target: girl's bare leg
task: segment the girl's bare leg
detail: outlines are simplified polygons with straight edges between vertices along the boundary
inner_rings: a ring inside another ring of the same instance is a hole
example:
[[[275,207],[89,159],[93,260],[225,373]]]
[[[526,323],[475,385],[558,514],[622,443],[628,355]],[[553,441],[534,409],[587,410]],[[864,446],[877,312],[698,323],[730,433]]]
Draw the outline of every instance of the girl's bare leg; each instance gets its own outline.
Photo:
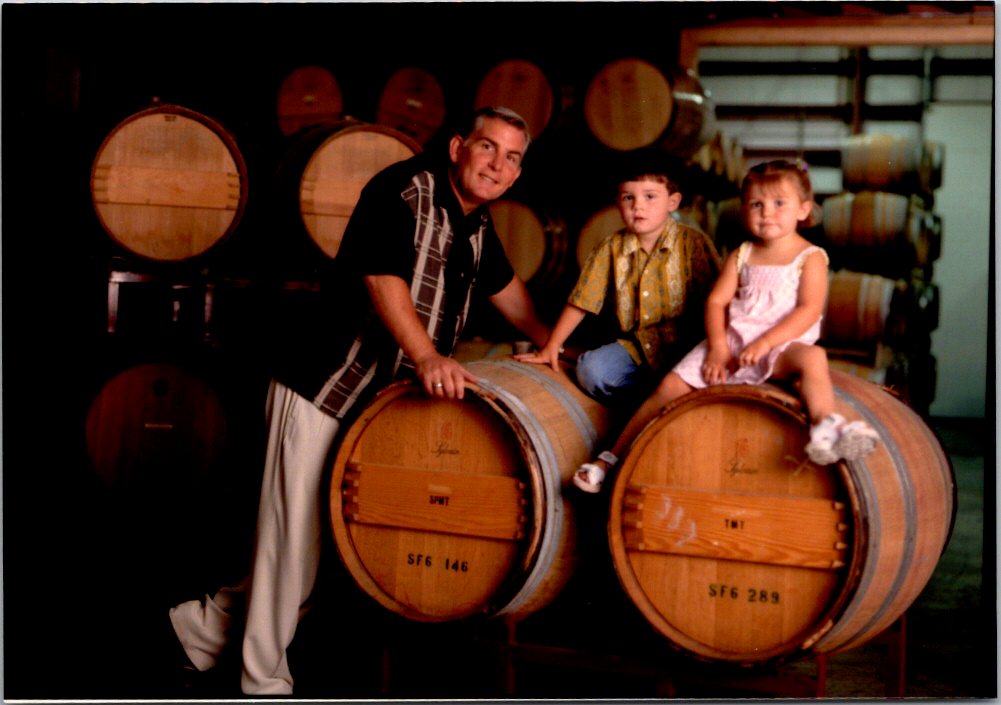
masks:
[[[777,360],[773,376],[779,378],[798,377],[801,395],[812,422],[816,423],[834,413],[835,401],[826,352],[821,346],[792,343]]]
[[[809,442],[805,450],[812,461],[819,464],[831,464],[840,459],[857,460],[872,452],[878,441],[878,434],[863,421],[846,422],[842,415],[835,413],[835,398],[825,349],[818,346],[794,343],[782,354],[776,364],[774,377],[798,376],[801,396],[808,410],[812,423]]]

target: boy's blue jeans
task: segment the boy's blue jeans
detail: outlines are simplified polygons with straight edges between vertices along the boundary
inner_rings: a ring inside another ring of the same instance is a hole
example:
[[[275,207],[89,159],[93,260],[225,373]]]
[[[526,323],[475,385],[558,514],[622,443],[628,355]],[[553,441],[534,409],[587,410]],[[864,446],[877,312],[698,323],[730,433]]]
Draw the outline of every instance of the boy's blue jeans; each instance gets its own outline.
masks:
[[[645,381],[647,377],[646,371],[642,369],[634,362],[625,348],[616,341],[581,354],[576,361],[576,377],[581,388],[596,400],[606,405],[619,401],[633,393],[637,384]]]

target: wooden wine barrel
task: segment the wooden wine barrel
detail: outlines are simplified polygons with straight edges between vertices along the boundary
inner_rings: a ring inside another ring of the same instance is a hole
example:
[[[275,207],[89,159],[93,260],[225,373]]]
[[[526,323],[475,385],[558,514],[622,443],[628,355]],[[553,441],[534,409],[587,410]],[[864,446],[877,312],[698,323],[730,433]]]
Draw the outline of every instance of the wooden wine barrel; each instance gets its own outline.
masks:
[[[743,242],[749,240],[751,236],[745,225],[740,197],[733,197],[718,201],[715,205],[715,217],[712,232],[714,242],[722,257],[734,250]]]
[[[614,61],[602,67],[589,83],[585,94],[584,109],[585,120],[592,133],[602,144],[613,149],[624,151],[650,146],[665,132],[670,124],[674,103],[670,82],[661,70],[648,62],[638,59],[625,58]]]
[[[949,537],[955,513],[955,484],[950,462],[931,431],[916,413],[878,385],[833,369],[837,411],[850,420],[864,418],[880,435],[880,445],[865,460],[822,467],[810,462],[803,451],[808,439],[808,421],[797,398],[772,385],[724,385],[699,390],[672,403],[637,437],[622,461],[611,496],[609,536],[614,566],[623,589],[649,623],[675,647],[705,660],[752,664],[789,658],[809,652],[840,652],[859,646],[889,627],[912,603],[929,580]]]
[[[671,113],[671,122],[667,131],[658,142],[658,146],[670,153],[686,159],[693,157],[716,133],[715,109],[708,93],[703,87],[692,69],[678,70],[673,73],[671,78],[673,107]]]
[[[559,96],[544,72],[540,67],[530,61],[517,59],[501,61],[487,72],[478,84],[473,106],[474,110],[488,106],[505,106],[515,111],[525,120],[532,138],[537,139],[553,121],[559,105]]]
[[[712,133],[691,158],[693,162],[699,165],[703,171],[725,179],[738,188],[746,174],[747,168],[743,145],[736,139],[714,129]]]
[[[715,111],[707,94],[691,70],[679,70],[668,76],[655,66],[641,59],[627,58],[607,63],[589,83],[585,96],[584,107],[585,120],[592,133],[602,144],[615,150],[626,151],[655,145],[686,159],[694,156],[703,145],[711,140],[715,131]]]
[[[339,84],[331,72],[321,66],[302,66],[294,70],[284,78],[279,88],[277,102],[277,112],[279,129],[285,135],[292,135],[307,127],[340,119],[343,111],[343,101]]]
[[[927,263],[926,268],[930,267],[930,263],[937,261],[941,255],[942,227],[942,220],[940,216],[930,211],[913,206],[919,211],[923,221],[923,235],[915,245],[916,262],[921,263]]]
[[[895,296],[902,296],[907,288],[903,283],[877,275],[842,270],[829,273],[829,287],[820,340],[825,347],[837,349],[846,349],[874,354],[880,343],[885,342],[891,330],[890,318]]]
[[[696,195],[687,205],[681,207],[674,212],[673,216],[677,222],[708,234],[712,223],[710,213],[711,205],[705,198],[700,195]]]
[[[871,191],[855,193],[843,192],[827,198],[823,202],[823,228],[829,244],[847,268],[894,277],[907,276],[913,268],[929,270],[940,249],[937,241],[940,234],[934,219],[913,199],[899,194]]]
[[[743,144],[735,138],[724,135],[722,137],[722,146],[724,166],[723,174],[729,182],[739,186],[746,175],[747,171],[747,166]]]
[[[243,215],[247,199],[247,175],[245,163],[233,137],[215,120],[183,107],[164,104],[133,114],[117,125],[103,141],[94,160],[91,175],[91,194],[97,216],[103,228],[117,244],[143,259],[170,262],[192,260],[232,235]]]
[[[86,420],[86,445],[89,458],[98,475],[112,488],[171,494],[194,490],[211,474],[223,457],[227,440],[227,420],[221,400],[212,386],[201,377],[177,365],[157,363],[147,363],[128,368],[111,378],[93,399]]]
[[[895,297],[895,313],[891,317],[889,331],[901,349],[921,349],[930,346],[930,333],[939,327],[940,299],[938,285],[918,278],[914,278],[907,282],[906,289],[901,296]]]
[[[910,407],[927,417],[931,405],[935,398],[938,378],[937,369],[937,359],[927,348],[899,355],[894,364],[887,370],[887,384],[907,402]]]
[[[941,144],[910,138],[881,134],[867,134],[848,137],[842,149],[842,187],[849,191],[885,191],[904,194],[915,192],[929,193],[941,185],[941,173],[943,158],[943,148]]]
[[[860,362],[858,358],[833,356],[828,354],[828,362],[831,368],[882,386],[886,387],[889,365],[869,364]]]
[[[941,187],[944,159],[944,146],[941,142],[925,141],[922,165],[920,172],[920,190],[925,193],[930,193]]]
[[[443,89],[435,76],[426,70],[416,67],[403,67],[391,75],[380,94],[376,117],[376,122],[409,136],[423,146],[436,134],[443,124],[446,113],[446,107]]]
[[[296,218],[304,228],[310,240],[329,258],[335,258],[348,222],[363,188],[373,176],[389,165],[410,158],[421,151],[421,146],[412,138],[389,127],[352,120],[317,125],[297,135],[287,149],[277,174],[279,209],[297,209]]]
[[[411,382],[397,383],[383,390],[347,430],[334,460],[330,506],[335,543],[342,561],[360,588],[385,608],[411,620],[429,622],[456,620],[473,615],[526,615],[546,605],[558,594],[573,571],[576,555],[576,529],[570,504],[563,498],[575,469],[591,456],[607,429],[607,410],[581,393],[566,375],[508,358],[483,360],[466,365],[481,381],[467,384],[464,400],[433,400]]]
[[[723,136],[721,132],[717,130],[707,142],[703,144],[691,158],[691,163],[698,166],[704,173],[719,176],[723,176],[725,172],[724,158],[723,153]]]
[[[582,266],[594,248],[605,239],[624,227],[621,216],[616,206],[610,205],[600,209],[590,216],[582,227],[577,239],[576,253],[578,266]]]
[[[538,284],[552,283],[563,274],[567,253],[567,241],[566,228],[561,219],[520,202],[507,199],[502,199],[490,203],[489,208],[497,233],[516,272],[523,281]]]

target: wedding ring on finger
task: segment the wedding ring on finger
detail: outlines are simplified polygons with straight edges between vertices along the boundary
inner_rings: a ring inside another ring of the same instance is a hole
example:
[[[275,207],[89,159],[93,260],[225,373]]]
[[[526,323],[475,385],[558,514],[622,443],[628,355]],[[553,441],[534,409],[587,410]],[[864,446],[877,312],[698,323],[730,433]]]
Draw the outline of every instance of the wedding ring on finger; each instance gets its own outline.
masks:
[[[435,388],[443,388],[443,386],[444,386],[442,382],[437,382],[432,385]]]

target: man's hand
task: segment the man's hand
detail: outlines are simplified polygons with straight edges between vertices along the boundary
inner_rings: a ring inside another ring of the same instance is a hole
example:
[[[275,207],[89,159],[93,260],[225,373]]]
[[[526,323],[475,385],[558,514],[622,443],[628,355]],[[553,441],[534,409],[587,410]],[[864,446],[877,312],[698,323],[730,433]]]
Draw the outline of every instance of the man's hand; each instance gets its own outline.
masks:
[[[416,374],[426,393],[432,397],[450,399],[462,399],[464,395],[465,381],[475,382],[479,379],[467,370],[455,359],[441,355],[437,353],[433,353],[415,361]]]

